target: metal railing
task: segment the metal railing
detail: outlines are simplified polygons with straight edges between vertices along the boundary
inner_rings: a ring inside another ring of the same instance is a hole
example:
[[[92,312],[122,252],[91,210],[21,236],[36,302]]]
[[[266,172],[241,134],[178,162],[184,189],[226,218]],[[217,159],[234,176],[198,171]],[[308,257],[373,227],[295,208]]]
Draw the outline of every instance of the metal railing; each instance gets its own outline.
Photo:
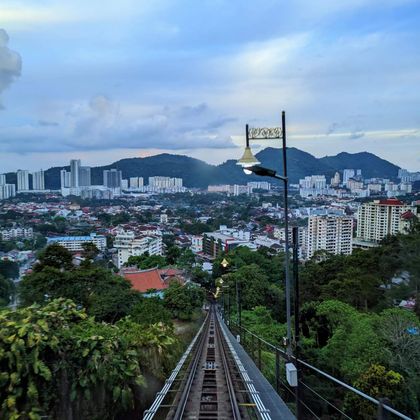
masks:
[[[322,418],[337,419],[347,418],[352,420],[351,406],[365,407],[366,418],[390,419],[397,418],[407,420],[413,419],[391,407],[386,399],[376,399],[302,360],[294,357],[288,357],[286,351],[268,342],[231,319],[227,324],[224,318],[225,323],[232,333],[240,338],[240,342],[264,376],[268,379],[281,397],[295,413],[299,413],[298,418],[308,419],[313,418],[318,419]],[[296,389],[290,386],[285,379],[284,364],[281,360],[295,363],[300,372],[298,381],[299,387],[299,398],[296,400]]]

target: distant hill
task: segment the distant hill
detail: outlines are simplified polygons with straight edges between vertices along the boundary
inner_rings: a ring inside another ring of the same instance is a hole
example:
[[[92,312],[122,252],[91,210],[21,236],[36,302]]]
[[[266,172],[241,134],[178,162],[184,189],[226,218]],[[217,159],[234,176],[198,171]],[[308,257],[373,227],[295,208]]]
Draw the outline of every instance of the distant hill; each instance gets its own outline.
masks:
[[[333,156],[327,156],[318,160],[328,166],[337,170],[350,169],[362,169],[362,175],[366,178],[380,177],[393,179],[397,177],[398,173],[399,167],[385,160],[378,157],[372,153],[364,152],[352,154],[343,152]]]
[[[165,153],[149,157],[123,159],[106,166],[92,167],[92,184],[102,184],[103,180],[102,170],[113,168],[121,170],[124,178],[139,176],[144,177],[146,184],[148,177],[157,175],[182,178],[186,187],[206,187],[212,184],[242,184],[254,180],[264,180],[260,177],[245,175],[241,167],[236,164],[236,160],[229,160],[217,166],[209,164],[200,160],[186,156],[169,154]],[[327,156],[319,159],[308,153],[295,148],[289,148],[287,153],[289,178],[291,183],[296,183],[306,175],[326,175],[328,180],[335,172],[350,168],[361,169],[364,177],[382,177],[396,179],[399,167],[370,153],[365,152],[353,154],[343,152],[335,156]],[[273,148],[267,148],[255,154],[262,165],[276,170],[282,175],[282,160],[281,149]],[[45,181],[47,189],[60,189],[60,170],[64,168],[69,171],[69,166],[64,167],[54,167],[45,171]],[[6,175],[8,182],[16,182],[16,175],[11,173]],[[238,148],[238,157],[241,152]]]

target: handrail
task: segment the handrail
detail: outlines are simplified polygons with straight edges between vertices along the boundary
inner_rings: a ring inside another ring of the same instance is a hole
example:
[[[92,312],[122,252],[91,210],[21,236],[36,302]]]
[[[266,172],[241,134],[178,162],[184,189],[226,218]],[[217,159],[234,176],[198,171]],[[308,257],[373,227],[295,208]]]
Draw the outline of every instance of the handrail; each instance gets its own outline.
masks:
[[[263,343],[268,347],[282,355],[284,359],[294,361],[299,363],[314,371],[328,379],[351,391],[388,411],[393,414],[402,419],[407,420],[414,420],[384,403],[353,387],[325,372],[313,366],[301,359],[297,358],[293,356],[289,357],[285,351],[263,339],[241,325],[240,326],[236,320],[230,320],[230,324],[234,324],[237,328],[241,329]]]
[[[249,394],[255,405],[256,410],[262,420],[271,420],[270,412],[266,408],[261,398],[241,361],[227,335],[223,327],[222,326],[221,330],[227,344],[242,378],[245,385]],[[220,316],[217,312],[217,316],[220,322]]]

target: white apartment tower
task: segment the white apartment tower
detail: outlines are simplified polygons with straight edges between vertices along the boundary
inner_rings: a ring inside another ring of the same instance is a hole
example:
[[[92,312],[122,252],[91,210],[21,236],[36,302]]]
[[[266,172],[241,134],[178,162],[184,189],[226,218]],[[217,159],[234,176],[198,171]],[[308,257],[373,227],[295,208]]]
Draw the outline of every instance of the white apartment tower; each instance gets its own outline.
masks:
[[[81,187],[84,186],[91,186],[91,168],[87,166],[80,166],[79,169],[79,176],[78,174],[79,180],[79,185],[77,185]]]
[[[346,185],[349,179],[354,177],[355,175],[355,170],[353,169],[344,169],[343,174],[343,184]]]
[[[45,180],[44,171],[42,170],[38,171],[33,173],[33,190],[37,190],[42,191],[40,190],[45,190]]]
[[[70,161],[70,187],[73,188],[78,188],[79,186],[79,179],[81,162],[80,159],[73,159],[71,160]]]
[[[17,173],[17,190],[20,191],[28,191],[29,189],[29,171],[27,170],[18,170]]]
[[[342,254],[349,255],[352,251],[352,242],[353,220],[351,217],[343,216],[335,216],[330,215],[326,216],[310,216],[308,220],[307,243],[307,250],[308,258],[312,257],[316,251],[324,250],[333,254]]]
[[[400,219],[402,214],[410,210],[413,214],[417,214],[417,208],[406,204],[394,198],[383,200],[375,200],[369,203],[365,203],[360,206],[358,210],[357,223],[357,238],[365,241],[374,242],[378,242],[388,235],[393,235],[400,232]]]
[[[0,174],[0,186],[5,185],[6,183],[6,175],[4,174]]]
[[[71,173],[66,171],[67,170],[63,169],[60,172],[60,182],[61,188],[70,188],[71,180]]]

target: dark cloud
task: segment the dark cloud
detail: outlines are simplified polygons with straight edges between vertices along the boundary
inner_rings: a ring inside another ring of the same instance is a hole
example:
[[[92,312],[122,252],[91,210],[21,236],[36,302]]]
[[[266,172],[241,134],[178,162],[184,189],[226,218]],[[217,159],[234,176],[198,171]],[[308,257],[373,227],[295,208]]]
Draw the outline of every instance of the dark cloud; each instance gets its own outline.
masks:
[[[21,71],[22,63],[20,55],[16,52],[8,48],[9,37],[4,29],[0,29],[0,109],[3,107],[1,103],[1,94],[15,79],[21,75]]]
[[[339,128],[339,124],[337,123],[332,123],[328,128],[326,132],[326,135],[329,135],[333,133]]]
[[[39,126],[48,127],[54,127],[59,126],[59,123],[51,121],[39,120],[38,123]]]
[[[353,139],[352,140],[361,138],[365,136],[365,133],[361,131],[355,131],[350,134],[349,139]]]

